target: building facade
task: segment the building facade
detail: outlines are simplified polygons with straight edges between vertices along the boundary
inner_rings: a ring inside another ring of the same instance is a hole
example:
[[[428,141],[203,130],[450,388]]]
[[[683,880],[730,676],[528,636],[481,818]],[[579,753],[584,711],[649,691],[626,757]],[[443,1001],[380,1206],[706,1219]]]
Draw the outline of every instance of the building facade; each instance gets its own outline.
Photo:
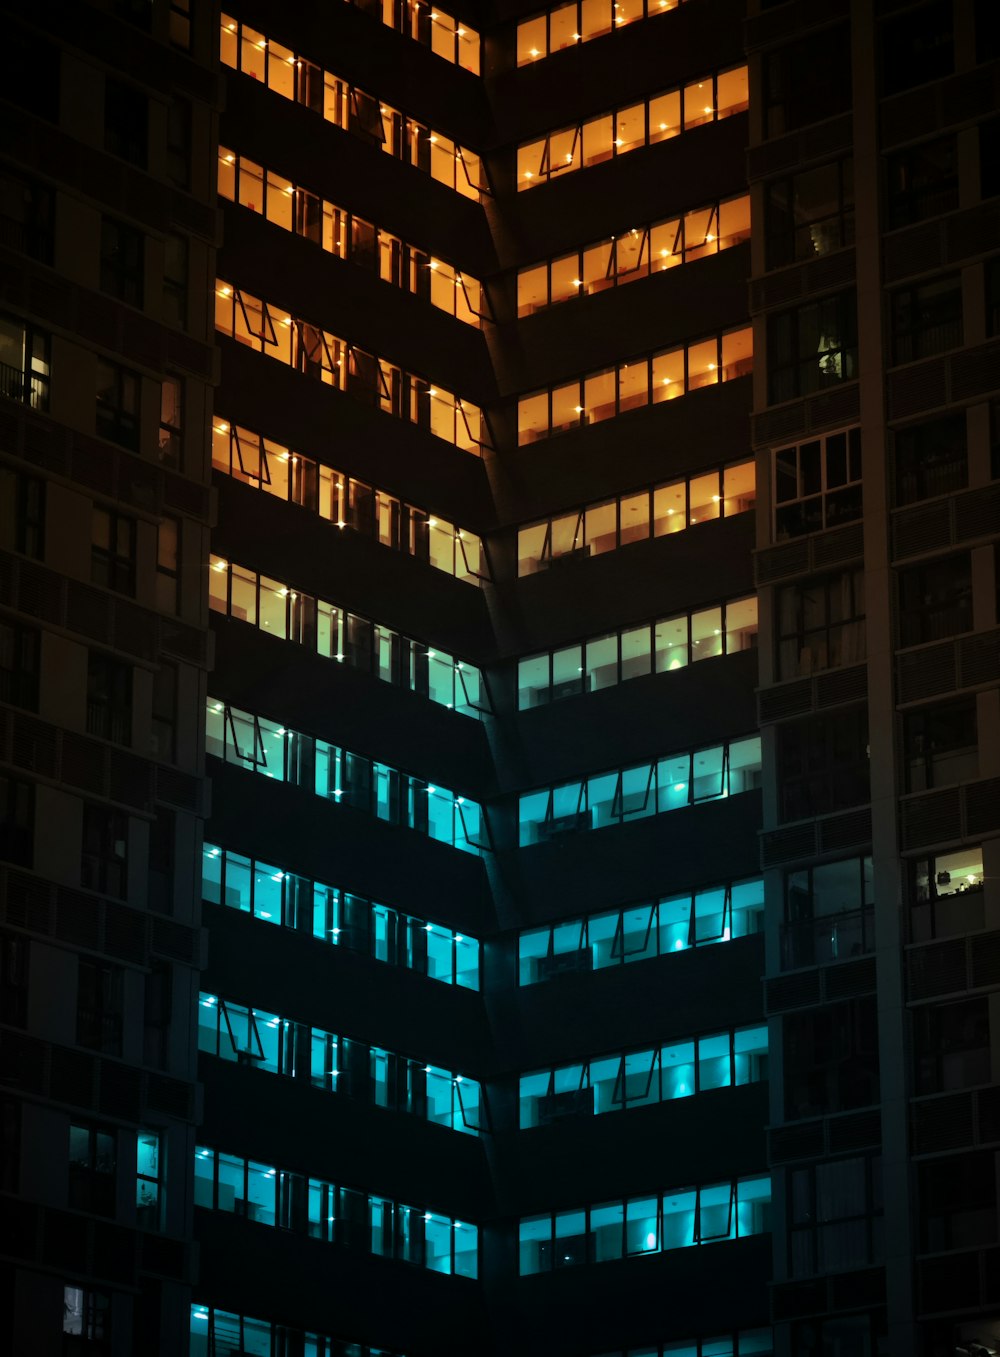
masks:
[[[995,979],[988,960],[996,943],[1000,749],[997,669],[997,206],[997,25],[988,4],[764,6],[747,24],[752,109],[749,166],[755,227],[752,288],[756,361],[753,433],[759,482],[760,711],[765,769],[763,863],[767,885],[766,990],[771,1046],[769,1150],[775,1203],[773,1307],[776,1351],[954,1354],[1000,1347],[996,1277]]]
[[[990,984],[1000,777],[996,594],[997,54],[989,5],[627,0],[438,10],[416,0],[298,5],[109,0],[12,15],[4,84],[2,376],[4,829],[0,1065],[4,1150],[3,1307],[14,1352],[293,1357],[437,1357],[466,1352],[571,1357],[945,1357],[1000,1345]]]
[[[200,921],[200,825],[207,809],[201,713],[210,655],[205,574],[210,509],[208,417],[217,361],[207,294],[213,274],[217,216],[209,159],[217,114],[214,24],[180,0],[171,5],[4,6],[0,207],[0,552],[0,653],[2,832],[0,1036],[3,1201],[0,1205],[1,1347],[18,1354],[185,1351],[193,1275],[191,1173],[200,1109],[193,1022],[204,950]]]

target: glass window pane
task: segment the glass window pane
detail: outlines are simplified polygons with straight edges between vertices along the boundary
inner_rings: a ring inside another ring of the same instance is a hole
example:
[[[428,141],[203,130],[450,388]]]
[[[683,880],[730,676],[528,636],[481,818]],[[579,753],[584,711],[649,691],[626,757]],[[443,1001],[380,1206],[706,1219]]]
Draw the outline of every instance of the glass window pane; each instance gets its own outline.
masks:
[[[654,645],[655,667],[657,673],[678,669],[688,664],[688,619],[686,615],[676,617],[656,622],[654,630]]]
[[[585,654],[587,690],[594,691],[615,685],[618,681],[618,639],[615,634],[586,642]]]
[[[590,120],[584,123],[582,132],[583,144],[583,164],[587,166],[599,163],[610,158],[613,153],[615,136],[613,116],[608,114]],[[587,0],[583,0],[586,7]]]
[[[680,481],[668,485],[657,487],[654,491],[653,518],[654,535],[658,536],[682,530],[686,527],[686,482]],[[657,359],[654,359],[654,372]],[[657,388],[654,383],[654,395]]]
[[[589,555],[595,555],[616,549],[617,544],[616,503],[612,502],[589,507],[585,513],[585,541]]]
[[[752,330],[747,328],[723,334],[722,339],[722,381],[729,381],[749,374],[753,367]]]
[[[552,261],[551,268],[550,301],[554,304],[574,299],[579,295],[580,287],[579,259],[576,253]]]
[[[694,613],[691,618],[691,658],[693,662],[723,654],[722,617],[722,609],[717,607]]]
[[[650,533],[650,501],[648,491],[640,494],[623,497],[620,502],[620,546],[646,539]]]
[[[620,636],[621,654],[621,676],[623,681],[629,679],[645,675],[651,673],[651,632],[648,625],[623,631]]]
[[[590,1213],[590,1232],[593,1243],[593,1256],[595,1263],[622,1258],[623,1246],[624,1206],[621,1202],[593,1207]]]
[[[591,424],[613,417],[615,413],[615,373],[612,368],[586,377],[584,384],[584,406],[586,422]]]
[[[716,471],[712,473],[691,479],[690,486],[690,502],[689,517],[691,525],[718,518],[721,511],[721,503],[719,475]]]
[[[664,812],[681,808],[690,803],[690,755],[682,754],[659,761],[657,766],[658,812]]]
[[[584,42],[611,32],[612,0],[582,0],[581,34]]]
[[[551,432],[556,433],[568,430],[579,426],[582,412],[580,389],[579,382],[574,382],[553,389],[552,394]]]
[[[652,365],[653,401],[660,402],[684,395],[685,388],[684,365],[684,348],[679,348],[653,356]]]
[[[725,609],[726,650],[729,653],[754,648],[756,644],[758,625],[757,597],[751,597],[746,599],[729,601]]]
[[[548,392],[542,392],[518,401],[518,439],[520,446],[546,436],[548,432],[549,418]]]
[[[681,130],[681,98],[680,91],[674,91],[649,100],[649,143],[657,142],[678,135]]]
[[[692,390],[715,383],[719,380],[718,367],[718,340],[714,338],[688,347],[688,389]]]
[[[621,365],[618,370],[618,411],[622,413],[644,406],[649,400],[649,364],[647,360],[640,360],[632,363]]]
[[[698,1074],[700,1091],[730,1086],[731,1081],[729,1037],[727,1033],[700,1039],[698,1043]]]
[[[695,1242],[696,1191],[693,1189],[685,1191],[677,1191],[663,1198],[663,1250],[692,1246]]]
[[[518,670],[518,709],[522,710],[545,703],[549,698],[549,655],[543,655],[519,661]]]
[[[518,275],[518,316],[528,315],[548,304],[548,269],[545,264],[535,268],[520,271]]]
[[[691,900],[689,895],[664,898],[659,902],[658,911],[659,945],[660,954],[684,950],[688,947],[690,932]]]
[[[724,501],[724,511],[727,516],[747,511],[753,508],[755,503],[755,468],[752,461],[725,468],[723,475]]]
[[[615,140],[616,154],[621,155],[645,145],[646,119],[646,107],[643,102],[618,111],[615,120]]]

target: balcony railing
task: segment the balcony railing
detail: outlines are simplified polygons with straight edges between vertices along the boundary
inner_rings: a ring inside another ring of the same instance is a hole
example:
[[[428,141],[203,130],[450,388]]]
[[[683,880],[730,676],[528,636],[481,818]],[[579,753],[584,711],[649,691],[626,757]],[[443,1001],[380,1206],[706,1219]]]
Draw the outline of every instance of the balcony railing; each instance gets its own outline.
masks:
[[[19,368],[0,363],[0,397],[30,405],[33,409],[45,411],[48,407],[48,378],[25,372]]]

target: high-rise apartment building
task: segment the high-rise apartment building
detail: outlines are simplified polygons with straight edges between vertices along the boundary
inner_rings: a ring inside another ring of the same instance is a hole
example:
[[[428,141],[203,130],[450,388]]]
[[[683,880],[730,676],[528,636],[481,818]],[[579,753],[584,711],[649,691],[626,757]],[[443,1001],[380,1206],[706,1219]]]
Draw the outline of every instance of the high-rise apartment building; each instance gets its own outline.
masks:
[[[0,1010],[0,1332],[13,1353],[255,1357],[946,1357],[1000,1348],[994,1064],[1000,815],[997,505],[998,49],[986,2],[630,0],[437,8],[424,1],[98,0],[5,8],[0,163],[0,549],[0,939],[4,955]]]
[[[997,1208],[997,927],[1000,920],[1000,656],[997,625],[998,455],[998,31],[995,5],[935,2],[766,6],[747,23],[751,97],[752,293],[756,359],[753,433],[760,495],[760,713],[764,751],[767,998],[771,1054],[769,1150],[773,1189],[775,1351],[782,1353],[918,1353],[933,1357],[1000,1350]]]
[[[192,1027],[204,950],[200,924],[201,823],[206,807],[201,714],[210,657],[205,572],[210,511],[208,418],[217,362],[207,290],[213,278],[217,214],[209,148],[214,144],[217,95],[212,16],[177,0],[168,7],[137,4],[4,6],[0,67],[0,869],[0,1188],[0,1348],[19,1357],[67,1353],[172,1353],[186,1350],[194,1268],[190,1177],[200,1105]]]

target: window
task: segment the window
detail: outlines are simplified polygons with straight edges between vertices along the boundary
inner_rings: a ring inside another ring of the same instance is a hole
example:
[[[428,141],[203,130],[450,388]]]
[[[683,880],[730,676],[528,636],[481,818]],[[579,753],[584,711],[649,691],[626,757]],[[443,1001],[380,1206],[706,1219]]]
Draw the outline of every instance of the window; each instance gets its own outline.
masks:
[[[845,159],[770,182],[765,186],[765,235],[768,268],[775,268],[824,255],[854,242],[853,159]]]
[[[708,521],[750,511],[756,502],[754,462],[744,462],[690,478],[635,491],[613,500],[576,509],[552,519],[524,527],[518,531],[518,575],[524,575],[597,555],[649,538],[668,535]]]
[[[863,661],[866,656],[864,570],[857,569],[777,589],[776,606],[778,641],[778,677],[783,680],[806,676],[815,672]]]
[[[389,548],[408,554],[463,581],[478,585],[490,575],[483,541],[475,534],[376,488],[225,420],[213,422],[212,467],[281,500],[299,505],[334,524],[339,530],[357,532]]]
[[[404,967],[443,982],[479,990],[479,941],[440,925],[428,922],[364,897],[206,843],[204,847],[202,891],[205,900],[248,912],[257,919],[297,930],[327,945],[339,946],[389,964]]]
[[[176,763],[177,689],[179,668],[168,660],[162,659],[153,677],[151,744],[150,751],[153,757],[169,763]]]
[[[983,851],[979,844],[911,863],[909,881],[911,941],[919,942],[979,931],[985,928]]]
[[[39,560],[44,559],[45,527],[45,481],[5,466],[0,466],[0,532],[5,547]]]
[[[137,1135],[136,1180],[136,1221],[140,1229],[156,1231],[163,1227],[162,1214],[163,1200],[161,1158],[161,1136],[159,1132],[140,1128]]]
[[[523,316],[556,304],[629,283],[734,246],[750,238],[750,199],[746,195],[701,207],[679,217],[636,228],[518,273],[518,315]]]
[[[180,558],[182,525],[179,519],[165,514],[157,528],[157,558],[155,583],[157,608],[175,614],[179,611]]]
[[[597,1115],[692,1096],[708,1091],[756,1082],[767,1079],[767,1027],[753,1027],[688,1039],[673,1039],[669,1044],[651,1049],[591,1058],[574,1064],[522,1075],[519,1082],[519,1125],[522,1130],[563,1121],[568,1117]]]
[[[355,215],[314,192],[221,145],[218,166],[218,193],[223,197],[265,217],[268,221],[313,242],[332,254],[404,290],[421,297],[448,314],[478,328],[490,313],[489,299],[481,283],[471,275]]]
[[[45,264],[52,264],[54,219],[54,195],[50,189],[5,167],[0,167],[0,240],[5,246]]]
[[[281,726],[277,722],[230,706],[209,696],[206,708],[206,753],[255,773],[307,787],[334,804],[346,806],[391,823],[405,826],[462,850],[478,855],[491,848],[488,823],[481,806],[470,799],[364,756]]]
[[[199,1049],[216,1057],[273,1074],[305,1080],[324,1091],[413,1115],[456,1132],[478,1135],[486,1129],[482,1089],[477,1080],[361,1042],[279,1017],[275,1014],[202,993],[199,1004]]]
[[[768,358],[768,399],[771,405],[807,395],[857,377],[857,325],[855,292],[849,290],[822,300],[769,316],[767,323]]]
[[[191,106],[186,99],[175,97],[168,103],[167,114],[166,176],[172,184],[182,189],[188,189],[190,181],[191,140]]]
[[[330,602],[304,594],[280,582],[211,555],[209,579],[209,608],[257,627],[276,638],[305,645],[325,658],[362,670],[383,681],[407,688],[460,714],[478,718],[491,709],[488,694],[481,672],[474,666]]]
[[[38,708],[39,657],[40,641],[39,633],[33,629],[0,619],[0,701],[35,712]]]
[[[983,199],[995,196],[1000,193],[1000,117],[995,117],[980,123],[978,127],[979,137],[980,192]]]
[[[181,470],[183,457],[183,378],[168,376],[162,380],[158,447],[159,463],[172,470]]]
[[[475,1278],[478,1272],[478,1227],[420,1208],[399,1203],[201,1146],[195,1151],[194,1200],[197,1207],[233,1212],[265,1225],[292,1228],[315,1239],[336,1244],[346,1249],[407,1262],[445,1274]],[[237,1323],[225,1332],[230,1339],[240,1332],[238,1316],[228,1316]],[[192,1354],[207,1352],[192,1346]],[[294,1207],[304,1203],[305,1212]],[[244,1324],[243,1343],[248,1332]],[[256,1352],[270,1351],[257,1346]]]
[[[612,5],[612,0],[584,0],[581,6],[576,0],[572,0],[534,18],[519,23],[517,29],[517,65],[532,63],[556,52],[613,33],[630,23],[674,11],[685,0],[626,0]]]
[[[919,144],[889,156],[887,164],[888,205],[890,230],[902,227],[952,211],[959,206],[958,186],[957,143],[954,134],[936,140]]]
[[[549,133],[539,140],[520,144],[517,149],[517,190],[528,190],[563,175],[683,134],[694,128],[745,111],[748,100],[747,67],[741,66],[690,82],[686,87],[672,89],[630,106],[603,113],[581,124]]]
[[[109,1055],[121,1057],[122,1052],[123,998],[123,973],[120,967],[87,960],[80,958],[78,975],[76,1038],[78,1045]]]
[[[875,943],[873,870],[871,857],[865,856],[785,872],[784,886],[785,916],[781,934],[782,970],[833,963],[873,952]]]
[[[148,906],[150,910],[165,915],[171,915],[174,909],[176,842],[176,818],[174,812],[159,806],[149,831],[148,868]]]
[[[904,742],[907,792],[916,792],[971,780],[979,776],[976,706],[975,697],[917,709],[904,714]]]
[[[733,740],[722,746],[675,754],[650,763],[598,774],[584,779],[524,794],[519,797],[519,846],[549,842],[561,834],[586,832],[679,809],[708,800],[723,799],[757,788],[760,782],[760,737]]]
[[[518,402],[518,441],[521,446],[555,435],[606,420],[652,404],[675,399],[697,389],[750,375],[753,367],[751,330],[742,328],[647,357],[633,359],[609,369],[572,380],[560,386],[522,397]]]
[[[138,452],[140,431],[139,422],[140,378],[138,374],[98,358],[96,389],[96,430],[98,434],[134,452]]]
[[[65,1357],[103,1357],[111,1353],[111,1314],[110,1299],[106,1293],[69,1286],[63,1288],[62,1352]]]
[[[136,525],[135,520],[95,505],[92,511],[91,579],[94,583],[130,596],[135,595],[135,559]]]
[[[592,692],[656,672],[672,671],[702,660],[753,648],[757,640],[757,600],[753,596],[628,629],[518,661],[518,709],[522,710],[585,692]]]
[[[569,919],[552,926],[523,932],[519,940],[519,984],[526,985],[543,982],[562,974],[639,962],[701,945],[719,944],[760,932],[763,927],[763,885],[760,879],[751,879],[588,916]]]
[[[103,292],[140,309],[143,305],[145,252],[143,232],[111,217],[102,216],[100,250],[100,287]]]
[[[216,287],[216,330],[356,399],[363,404],[415,424],[472,455],[481,456],[489,431],[481,409],[422,378],[399,368],[310,323],[273,309],[264,301],[219,280]]]
[[[995,1172],[996,1151],[990,1150],[968,1150],[961,1154],[920,1163],[918,1167],[918,1188],[919,1250],[931,1253],[968,1249],[995,1241],[997,1228],[997,1194]]]
[[[913,646],[972,630],[972,589],[970,556],[966,553],[934,560],[898,571],[899,609],[899,644],[903,647]]]
[[[122,745],[130,746],[132,735],[132,667],[101,652],[90,651],[88,657],[86,728],[89,733]]]
[[[861,707],[844,712],[783,724],[778,727],[778,769],[782,820],[800,820],[867,803],[870,797],[867,710]]]
[[[23,1099],[3,1096],[0,1100],[0,1189],[6,1193],[16,1194],[19,1189],[21,1149],[21,1123]]]
[[[105,150],[141,168],[146,169],[148,150],[148,99],[143,92],[108,76],[105,83],[105,103],[104,108]]]
[[[169,39],[171,44],[183,51],[191,52],[191,34],[192,0],[170,0],[169,21]]]
[[[781,541],[834,527],[859,519],[862,512],[862,469],[860,428],[854,428],[814,439],[802,444],[777,450],[774,455],[775,541]]]
[[[968,482],[968,473],[965,412],[957,413],[895,430],[892,437],[895,459],[895,503],[902,506],[965,488]]]
[[[173,972],[170,963],[155,958],[150,961],[150,968],[144,977],[143,1038],[143,1064],[162,1070],[169,1068],[169,1044],[172,1007]],[[168,826],[173,829],[172,816]]]
[[[221,18],[221,63],[239,70],[281,96],[303,104],[368,144],[420,169],[458,193],[477,201],[490,191],[478,156],[453,140],[393,108],[380,99],[355,87],[273,40],[222,13]],[[433,28],[428,15],[427,32],[433,41]]]
[[[892,292],[890,299],[893,363],[906,363],[957,347],[963,343],[961,280],[958,274]]]
[[[952,23],[952,0],[934,0],[918,8],[910,8],[897,17],[882,22],[880,35],[882,94],[892,95],[950,74],[954,68],[954,43]]]
[[[934,1004],[916,1008],[912,1011],[915,1091],[919,1095],[949,1092],[991,1083],[991,1060],[989,1003],[986,996],[942,1004]]]
[[[53,123],[59,122],[61,58],[61,49],[35,34],[24,31],[8,22],[5,29],[3,42],[0,46],[0,86],[3,90],[5,99],[41,118]]]
[[[26,1027],[28,1015],[28,996],[30,940],[22,935],[0,930],[0,1021],[17,1027]]]
[[[69,1192],[68,1203],[71,1208],[109,1217],[116,1215],[116,1135],[110,1128],[99,1128],[89,1124],[77,1125],[70,1125],[69,1140]]]
[[[187,327],[187,308],[189,268],[188,264],[189,252],[187,237],[171,233],[166,236],[164,249],[163,298],[163,316],[167,322],[183,328]]]
[[[790,1121],[875,1105],[879,1102],[879,1086],[876,998],[873,996],[784,1016],[784,1090],[785,1118]]]
[[[47,334],[11,316],[0,315],[0,397],[27,405],[36,410],[47,411],[49,406],[50,340]]]
[[[521,1219],[519,1227],[519,1272],[523,1276],[575,1265],[611,1261],[768,1232],[770,1228],[771,1181],[767,1176],[708,1186],[677,1188],[666,1193]]]
[[[88,803],[83,806],[83,825],[81,883],[84,887],[121,899],[125,898],[127,890],[128,817],[122,812],[108,807]]]
[[[838,24],[766,53],[763,60],[764,132],[766,138],[779,136],[811,123],[846,111],[850,106],[852,96],[850,38],[848,24]]]
[[[34,813],[35,809],[34,784],[16,778],[0,775],[0,859],[13,864],[29,867],[33,866]]]
[[[985,263],[986,319],[986,328],[988,336],[995,336],[1000,333],[1000,259],[994,258]]]
[[[879,1156],[834,1161],[789,1171],[789,1225],[790,1275],[803,1278],[818,1273],[855,1269],[883,1258],[883,1230],[882,1165]]]

